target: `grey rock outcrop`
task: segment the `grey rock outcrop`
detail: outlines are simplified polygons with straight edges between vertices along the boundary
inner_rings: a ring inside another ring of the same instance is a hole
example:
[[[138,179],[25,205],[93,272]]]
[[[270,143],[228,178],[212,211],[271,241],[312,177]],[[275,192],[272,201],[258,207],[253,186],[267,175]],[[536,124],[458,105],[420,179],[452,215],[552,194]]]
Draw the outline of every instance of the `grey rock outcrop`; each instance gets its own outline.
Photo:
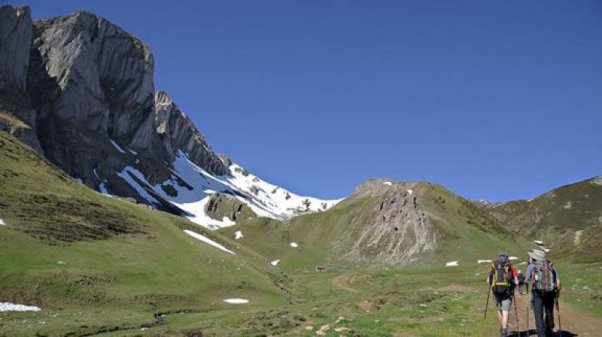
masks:
[[[155,120],[156,133],[161,137],[162,141],[170,156],[176,156],[178,149],[188,155],[188,158],[209,172],[220,175],[224,175],[228,173],[225,163],[220,157],[215,156],[202,135],[196,128],[194,124],[187,115],[181,111],[166,92],[162,91],[158,91],[155,96],[155,105],[156,109]]]
[[[149,183],[155,184],[169,178],[172,164],[179,151],[185,153],[190,160],[211,174],[221,175],[229,173],[225,163],[214,153],[188,116],[181,111],[165,92],[155,92],[153,75],[154,63],[152,52],[141,41],[105,19],[84,11],[79,11],[67,16],[46,19],[32,23],[29,9],[4,6],[0,8],[0,106],[28,124],[35,139],[27,141],[49,160],[72,176],[79,179],[92,188],[99,189],[101,184],[111,193],[140,199],[137,192],[115,174],[130,166],[141,172]]]
[[[21,95],[26,95],[26,83],[30,52],[32,40],[32,23],[30,15],[30,9],[26,7],[15,9],[8,5],[5,5],[0,8],[0,93],[5,94],[11,93]]]
[[[409,263],[418,258],[421,253],[432,251],[436,248],[436,235],[430,223],[429,217],[421,205],[420,198],[413,190],[419,183],[396,183],[386,180],[372,179],[359,186],[352,197],[372,197],[379,196],[384,197],[375,210],[372,220],[363,227],[357,240],[347,254],[347,258],[356,261],[377,261],[381,264],[388,265],[403,265]]]
[[[33,29],[29,7],[15,8],[9,5],[0,6],[0,112],[9,113],[26,124],[28,128],[8,128],[12,134],[18,137],[27,144],[38,151],[41,151],[35,128],[35,117],[27,87],[27,79],[32,43]]]

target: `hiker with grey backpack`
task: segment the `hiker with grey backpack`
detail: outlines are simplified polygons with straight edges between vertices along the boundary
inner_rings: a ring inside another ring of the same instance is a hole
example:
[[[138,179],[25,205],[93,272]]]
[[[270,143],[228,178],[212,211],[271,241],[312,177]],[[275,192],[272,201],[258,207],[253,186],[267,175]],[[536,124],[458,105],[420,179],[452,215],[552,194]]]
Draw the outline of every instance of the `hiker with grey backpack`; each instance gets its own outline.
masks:
[[[549,337],[553,336],[554,322],[554,306],[557,305],[561,287],[558,272],[552,263],[546,259],[545,252],[540,250],[534,250],[529,252],[530,262],[527,268],[527,279],[531,286],[531,299],[536,327],[537,337]]]
[[[510,263],[508,253],[502,252],[492,264],[489,273],[487,281],[490,286],[491,292],[494,295],[498,312],[498,321],[500,325],[500,337],[508,337],[508,325],[509,315],[514,297],[514,288],[519,284],[517,276],[517,269]]]

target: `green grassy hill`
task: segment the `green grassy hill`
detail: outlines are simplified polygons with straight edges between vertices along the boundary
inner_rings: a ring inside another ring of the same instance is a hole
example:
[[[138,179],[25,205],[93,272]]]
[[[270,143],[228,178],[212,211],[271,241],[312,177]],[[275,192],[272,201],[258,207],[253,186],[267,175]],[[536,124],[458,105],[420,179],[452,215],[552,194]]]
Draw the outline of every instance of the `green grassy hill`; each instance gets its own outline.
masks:
[[[12,336],[41,334],[56,335],[71,332],[76,335],[128,326],[140,326],[152,322],[152,312],[202,312],[228,309],[232,306],[222,301],[227,298],[247,298],[251,307],[279,305],[287,302],[289,295],[283,290],[286,282],[280,273],[273,271],[262,258],[214,232],[208,232],[184,219],[155,211],[127,200],[104,196],[82,185],[55,168],[36,153],[5,132],[0,132],[0,217],[6,224],[0,228],[0,301],[40,306],[46,314],[51,313],[57,317],[44,317],[45,324],[33,324],[25,328],[5,318],[0,321],[0,335]],[[182,229],[192,229],[223,244],[237,253],[232,255],[188,236]]]
[[[491,215],[502,221],[515,231],[528,238],[542,240],[552,248],[551,254],[556,257],[568,258],[576,262],[602,262],[602,217],[602,177],[597,177],[555,189],[529,201],[516,201],[488,207]]]
[[[487,267],[476,263],[477,258],[489,258],[502,249],[521,256],[528,245],[496,220],[469,202],[436,185],[425,183],[393,183],[389,185],[377,180],[361,186],[354,195],[328,211],[299,217],[283,223],[251,216],[242,208],[237,226],[218,232],[208,232],[184,219],[150,209],[127,200],[100,195],[67,176],[8,134],[0,131],[0,218],[7,224],[0,227],[0,301],[41,306],[41,312],[0,312],[0,336],[216,336],[315,336],[319,330],[326,336],[414,336],[419,337],[483,336],[497,333],[492,303],[487,321],[482,319],[487,290],[483,281]],[[565,330],[585,337],[602,324],[600,264],[559,264],[565,286],[563,301]],[[402,238],[402,223],[425,220],[427,249],[396,266],[394,254],[380,255],[377,249],[356,249],[367,229],[380,235],[368,236],[378,246],[404,252],[417,244],[409,227]],[[237,254],[230,254],[189,237],[182,229],[192,229],[222,244]],[[239,211],[238,206],[223,199],[216,201],[212,214],[225,215]],[[166,326],[154,326],[152,315],[158,311],[166,312]],[[225,298],[246,298],[250,304],[236,305],[223,303]],[[459,260],[459,268],[442,267],[448,260]],[[326,265],[327,271],[318,273],[313,270],[316,265]],[[231,238],[240,229],[245,237],[237,241]],[[282,261],[275,268],[268,263],[277,259]]]
[[[452,260],[457,260],[462,265],[475,265],[478,259],[491,258],[504,249],[511,254],[526,258],[529,243],[505,227],[502,223],[478,208],[468,201],[437,185],[423,182],[386,184],[381,180],[372,180],[361,186],[353,195],[334,207],[324,212],[300,216],[283,223],[273,220],[258,218],[246,221],[239,221],[237,226],[222,230],[228,236],[239,230],[245,235],[239,242],[265,256],[270,260],[280,260],[279,267],[288,272],[313,272],[316,266],[324,266],[330,269],[343,270],[362,268],[380,269],[414,266],[441,266]],[[298,248],[290,247],[291,242],[297,244]]]

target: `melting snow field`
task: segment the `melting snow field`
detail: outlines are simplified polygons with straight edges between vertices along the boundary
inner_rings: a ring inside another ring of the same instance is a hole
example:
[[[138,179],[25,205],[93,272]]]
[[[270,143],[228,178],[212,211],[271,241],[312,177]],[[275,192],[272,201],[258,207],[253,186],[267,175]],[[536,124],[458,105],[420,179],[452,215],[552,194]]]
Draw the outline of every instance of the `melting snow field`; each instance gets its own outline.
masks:
[[[235,234],[235,240],[239,240],[239,239],[243,238],[243,235],[241,231],[236,231]]]
[[[325,200],[297,195],[279,187],[266,182],[248,172],[236,163],[229,166],[230,174],[222,176],[214,176],[204,170],[188,159],[185,153],[179,151],[173,164],[172,174],[170,178],[154,185],[147,182],[143,174],[134,167],[128,166],[117,174],[136,190],[140,196],[152,204],[159,202],[146,189],[151,188],[154,192],[188,213],[190,220],[207,228],[216,229],[234,225],[235,221],[225,218],[221,221],[213,219],[206,214],[206,207],[212,194],[221,193],[246,204],[258,216],[281,220],[288,219],[300,214],[323,211],[337,204],[341,200]],[[119,145],[112,141],[113,146],[118,150],[124,151]],[[166,189],[177,192],[175,197],[173,193],[167,194]]]
[[[1,225],[5,226],[6,224],[1,218],[0,220],[0,225]]]
[[[449,261],[451,262],[447,262],[445,266],[447,267],[451,267],[458,266],[458,261]]]
[[[232,298],[230,299],[224,299],[223,301],[227,303],[234,304],[244,304],[249,303],[249,300],[240,298]]]
[[[35,306],[30,306],[19,304],[15,304],[7,302],[0,302],[0,312],[17,311],[38,311],[42,310],[39,307]]]
[[[477,260],[478,265],[479,264],[486,263],[492,263],[492,260],[490,259],[479,259],[481,260]]]
[[[188,230],[184,230],[184,232],[192,237],[215,247],[221,250],[229,253],[235,255],[235,253],[222,245],[202,235],[192,231]]]
[[[279,264],[280,260],[278,259],[276,260],[275,260],[269,263],[273,266],[277,266]]]
[[[290,245],[290,247],[294,248],[298,248],[298,244],[294,242],[291,242]]]
[[[223,217],[223,221],[216,220],[208,216],[205,212],[206,206],[209,202],[212,196],[206,196],[206,197],[197,202],[192,203],[180,204],[173,202],[172,203],[192,215],[186,217],[189,219],[189,220],[202,226],[211,229],[217,229],[232,226],[237,224],[227,217]]]

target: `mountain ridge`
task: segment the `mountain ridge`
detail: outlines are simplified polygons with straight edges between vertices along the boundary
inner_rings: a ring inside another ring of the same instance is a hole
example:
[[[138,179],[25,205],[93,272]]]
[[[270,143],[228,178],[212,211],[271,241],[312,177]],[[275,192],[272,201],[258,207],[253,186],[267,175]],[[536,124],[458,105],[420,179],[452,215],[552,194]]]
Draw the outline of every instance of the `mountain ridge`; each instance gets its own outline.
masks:
[[[0,110],[23,120],[29,129],[5,127],[67,173],[97,191],[133,198],[137,200],[176,214],[203,215],[204,209],[184,210],[174,203],[178,193],[193,186],[178,177],[173,167],[184,156],[191,166],[200,168],[201,179],[213,179],[220,177],[236,178],[230,167],[234,164],[228,157],[215,153],[189,117],[177,105],[166,91],[154,89],[154,58],[151,50],[138,39],[110,21],[86,11],[77,11],[69,15],[47,18],[32,22],[29,8],[16,9],[9,5],[0,7],[0,16],[7,19],[0,32],[3,43],[3,57],[10,61],[0,65],[0,74],[7,74],[6,80],[0,82]],[[262,212],[261,216],[273,216],[283,218],[319,209],[303,205],[309,198],[299,197],[298,204],[287,206],[291,210]],[[258,198],[259,185],[251,186],[253,191],[238,191],[235,184],[229,190],[234,197],[239,196],[247,203],[264,207],[265,200]],[[197,201],[204,197],[206,185],[196,184]],[[314,204],[323,202],[315,198]],[[295,199],[295,194],[285,191]],[[332,201],[323,201],[328,206]]]

